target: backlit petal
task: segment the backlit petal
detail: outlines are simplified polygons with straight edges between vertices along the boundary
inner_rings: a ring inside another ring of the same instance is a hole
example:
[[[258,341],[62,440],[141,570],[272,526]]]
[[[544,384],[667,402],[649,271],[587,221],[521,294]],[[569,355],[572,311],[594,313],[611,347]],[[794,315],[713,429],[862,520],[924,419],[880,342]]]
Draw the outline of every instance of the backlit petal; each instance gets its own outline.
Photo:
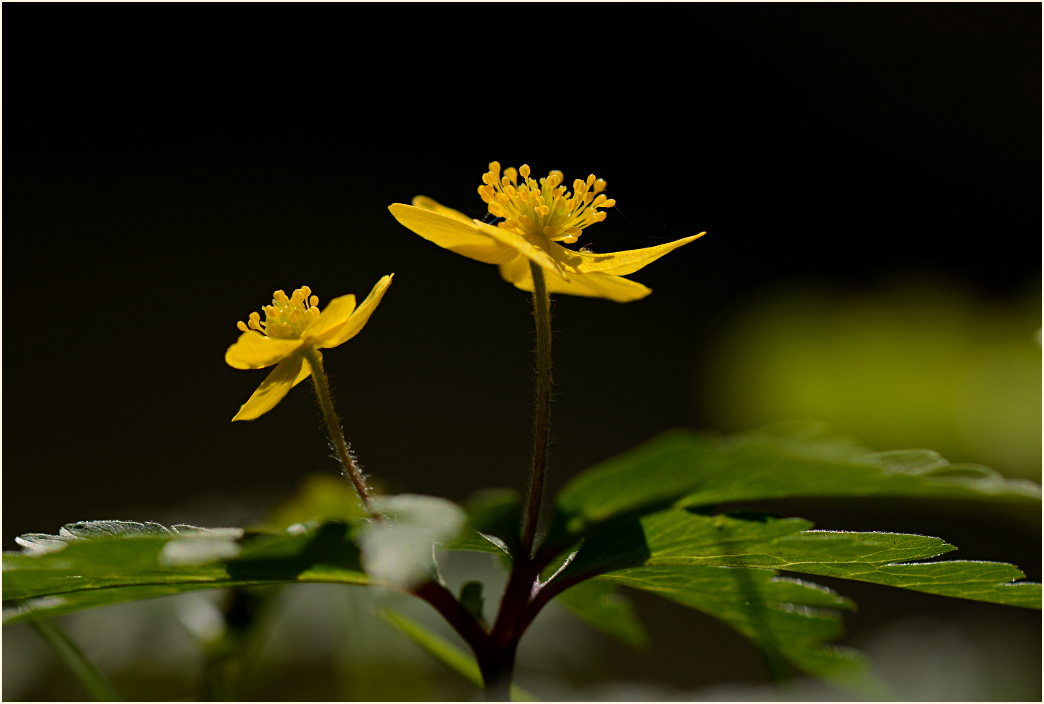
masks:
[[[299,349],[303,343],[299,340],[269,338],[256,331],[251,330],[241,334],[238,340],[226,351],[225,360],[231,366],[238,369],[258,369],[273,365],[287,358]]]
[[[706,233],[700,233],[693,236],[648,248],[601,254],[570,250],[555,244],[553,251],[557,259],[562,262],[567,271],[592,272],[621,276],[635,272],[673,250],[697,239]]]
[[[470,224],[474,219],[454,209],[444,206],[433,199],[426,196],[415,196],[411,201],[413,206],[419,208],[432,211],[461,221]]]
[[[651,289],[639,283],[620,277],[599,273],[573,274],[568,282],[550,272],[545,273],[545,283],[549,292],[553,294],[563,294],[604,298],[618,302],[627,302],[643,298],[651,293]],[[532,292],[533,284],[528,260],[518,256],[517,260],[501,265],[500,270],[502,277],[520,289]]]
[[[241,408],[232,420],[253,420],[275,407],[295,384],[308,376],[301,376],[305,365],[301,355],[296,354],[281,362],[267,377]]]
[[[465,221],[459,218],[461,214],[454,211],[452,216],[442,212],[452,210],[447,208],[437,211],[429,207],[415,207],[402,204],[392,204],[389,209],[395,218],[403,225],[417,234],[441,247],[470,258],[489,264],[499,264],[512,258],[515,254],[514,250],[480,232],[472,221]]]
[[[337,329],[346,323],[356,308],[356,300],[354,295],[350,294],[332,299],[315,321],[304,330],[302,338],[312,344],[324,346],[324,341],[334,335]]]
[[[350,339],[360,332],[380,302],[385,292],[390,285],[393,275],[386,275],[378,282],[368,296],[343,326],[333,332],[326,341],[320,343],[320,347],[334,347],[343,343]]]

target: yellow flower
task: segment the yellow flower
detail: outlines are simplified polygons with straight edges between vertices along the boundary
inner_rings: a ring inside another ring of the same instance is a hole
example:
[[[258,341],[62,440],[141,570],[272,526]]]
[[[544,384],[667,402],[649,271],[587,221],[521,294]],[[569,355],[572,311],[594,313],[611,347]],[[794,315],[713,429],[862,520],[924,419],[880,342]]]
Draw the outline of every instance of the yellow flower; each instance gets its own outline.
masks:
[[[571,193],[566,189],[562,172],[552,171],[538,182],[530,177],[530,167],[507,168],[501,176],[499,162],[492,162],[478,190],[491,215],[504,219],[495,226],[474,219],[423,196],[414,197],[412,206],[394,203],[389,208],[396,219],[412,231],[442,247],[485,263],[498,264],[503,278],[522,290],[533,291],[533,283],[529,262],[534,262],[551,275],[545,275],[548,292],[605,298],[620,302],[638,300],[652,292],[649,288],[623,277],[640,269],[671,251],[700,237],[703,233],[654,247],[605,254],[567,249],[557,242],[575,243],[585,228],[605,219],[606,213],[598,208],[611,208],[616,202],[602,194],[607,182],[592,175],[585,180],[575,179]]]
[[[354,294],[333,299],[320,314],[318,307],[318,299],[307,286],[294,291],[289,297],[281,290],[275,292],[272,305],[262,308],[267,318],[262,322],[258,313],[251,313],[248,323],[238,322],[237,327],[244,333],[226,352],[225,361],[236,369],[257,369],[277,365],[232,420],[252,420],[274,408],[290,389],[310,376],[313,371],[305,358],[305,352],[314,351],[317,360],[321,360],[319,349],[336,347],[360,333],[393,279],[391,275],[382,278],[358,308]]]

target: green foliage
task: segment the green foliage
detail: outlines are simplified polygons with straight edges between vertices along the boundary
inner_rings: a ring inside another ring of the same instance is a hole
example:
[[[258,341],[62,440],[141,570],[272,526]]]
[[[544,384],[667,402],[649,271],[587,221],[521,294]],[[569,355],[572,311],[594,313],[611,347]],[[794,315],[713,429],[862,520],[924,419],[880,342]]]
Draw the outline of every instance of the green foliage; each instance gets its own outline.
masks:
[[[597,581],[584,581],[570,588],[556,597],[556,601],[567,608],[590,625],[636,650],[644,649],[649,643],[648,633],[638,618],[629,599],[620,593],[614,585]]]
[[[18,539],[25,551],[3,554],[4,623],[26,620],[32,615],[43,617],[98,606],[195,590],[287,582],[327,582],[360,585],[370,582],[361,565],[359,548],[352,542],[348,525],[330,523],[289,533],[253,535],[236,540],[243,532],[239,529],[206,530],[188,526],[175,526],[169,529],[154,523],[146,524],[118,521],[101,521],[66,525],[58,536],[30,535]]]
[[[668,432],[636,449],[583,472],[568,483],[557,498],[557,511],[550,535],[553,543],[561,548],[600,525],[614,519],[650,513],[670,505],[700,506],[742,501],[795,497],[894,496],[1040,502],[1040,487],[1026,480],[1007,480],[987,468],[971,465],[952,465],[933,451],[921,450],[875,453],[827,434],[822,426],[811,424],[789,424],[719,439],[684,431]]]
[[[1040,609],[1042,585],[1017,581],[1025,576],[1016,567],[1003,563],[931,560],[955,548],[940,539],[915,535],[818,531],[806,520],[755,514],[717,514],[713,504],[801,496],[893,496],[957,498],[1038,503],[1041,490],[1027,481],[1008,481],[981,467],[952,465],[931,451],[874,453],[826,435],[817,426],[793,425],[717,439],[686,432],[673,432],[575,477],[559,496],[552,529],[541,551],[542,590],[591,625],[634,648],[644,647],[649,638],[619,586],[645,590],[694,608],[726,623],[758,646],[776,678],[803,672],[856,687],[869,696],[880,696],[859,654],[829,645],[843,633],[839,613],[854,604],[829,589],[779,574],[778,570],[876,583],[940,595]],[[359,503],[344,483],[316,480],[274,513],[263,532],[111,521],[71,524],[56,535],[32,534],[18,539],[24,551],[4,554],[4,622],[27,620],[87,608],[193,590],[297,582],[392,585],[407,591],[429,577],[439,583],[432,549],[481,551],[497,555],[506,566],[520,553],[521,496],[509,489],[481,491],[463,509],[441,498],[406,495],[383,498],[380,505],[389,522],[364,521]],[[481,685],[474,657],[398,614],[387,612],[382,617],[456,672]],[[464,610],[484,628],[482,584],[468,582],[460,592]]]

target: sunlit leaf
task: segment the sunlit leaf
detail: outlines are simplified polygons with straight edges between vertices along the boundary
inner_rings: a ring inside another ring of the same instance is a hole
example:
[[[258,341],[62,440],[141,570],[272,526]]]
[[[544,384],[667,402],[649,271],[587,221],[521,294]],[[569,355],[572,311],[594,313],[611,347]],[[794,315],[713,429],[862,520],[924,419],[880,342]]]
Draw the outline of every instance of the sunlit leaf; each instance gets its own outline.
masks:
[[[812,424],[792,424],[716,439],[685,431],[671,431],[634,450],[596,466],[571,480],[557,498],[557,512],[549,540],[561,550],[574,538],[609,520],[657,511],[671,505],[700,506],[732,502],[793,497],[892,496],[994,500],[1034,503],[1041,501],[1040,487],[1026,480],[1007,480],[989,469],[972,465],[952,465],[933,451],[921,450],[875,453],[844,440],[833,438],[820,426]]]
[[[359,550],[351,540],[348,525],[334,523],[277,534],[254,535],[239,539],[242,529],[203,529],[190,526],[165,526],[117,521],[102,521],[66,525],[58,536],[32,535],[20,538],[24,551],[3,553],[4,622],[25,620],[31,613],[46,617],[86,608],[194,590],[290,582],[328,582],[365,585],[369,581],[361,566]]]

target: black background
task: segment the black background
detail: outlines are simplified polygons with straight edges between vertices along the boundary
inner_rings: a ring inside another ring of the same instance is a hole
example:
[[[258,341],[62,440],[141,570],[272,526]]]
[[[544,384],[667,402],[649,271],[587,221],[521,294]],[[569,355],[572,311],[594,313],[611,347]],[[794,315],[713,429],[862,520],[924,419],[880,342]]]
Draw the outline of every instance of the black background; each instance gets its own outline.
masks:
[[[556,404],[550,490],[581,470],[673,426],[704,426],[691,379],[700,354],[730,311],[768,286],[815,280],[853,291],[898,273],[947,277],[989,299],[1017,296],[1040,277],[1040,8],[1026,5],[448,7],[237,10],[243,17],[169,18],[146,8],[123,10],[119,30],[78,8],[65,8],[61,23],[44,22],[40,12],[8,5],[8,33],[4,132],[5,452],[3,545],[24,531],[54,532],[62,523],[93,518],[242,521],[289,492],[309,473],[335,471],[311,396],[302,386],[258,422],[231,424],[231,417],[265,375],[227,368],[222,353],[236,338],[235,322],[269,301],[272,291],[310,285],[325,301],[348,292],[364,296],[381,275],[395,271],[396,281],[361,336],[325,356],[350,439],[379,487],[463,499],[482,486],[524,486],[530,441],[531,325],[528,297],[500,280],[496,269],[441,250],[398,225],[385,208],[421,193],[478,216],[484,208],[475,191],[489,161],[605,177],[618,207],[583,239],[598,252],[646,246],[706,230],[709,234],[633,276],[655,292],[631,305],[561,296],[556,302]],[[1040,579],[1039,528],[958,505],[806,503],[791,508],[825,528],[899,530],[938,534],[963,547],[961,558],[1012,560]]]

